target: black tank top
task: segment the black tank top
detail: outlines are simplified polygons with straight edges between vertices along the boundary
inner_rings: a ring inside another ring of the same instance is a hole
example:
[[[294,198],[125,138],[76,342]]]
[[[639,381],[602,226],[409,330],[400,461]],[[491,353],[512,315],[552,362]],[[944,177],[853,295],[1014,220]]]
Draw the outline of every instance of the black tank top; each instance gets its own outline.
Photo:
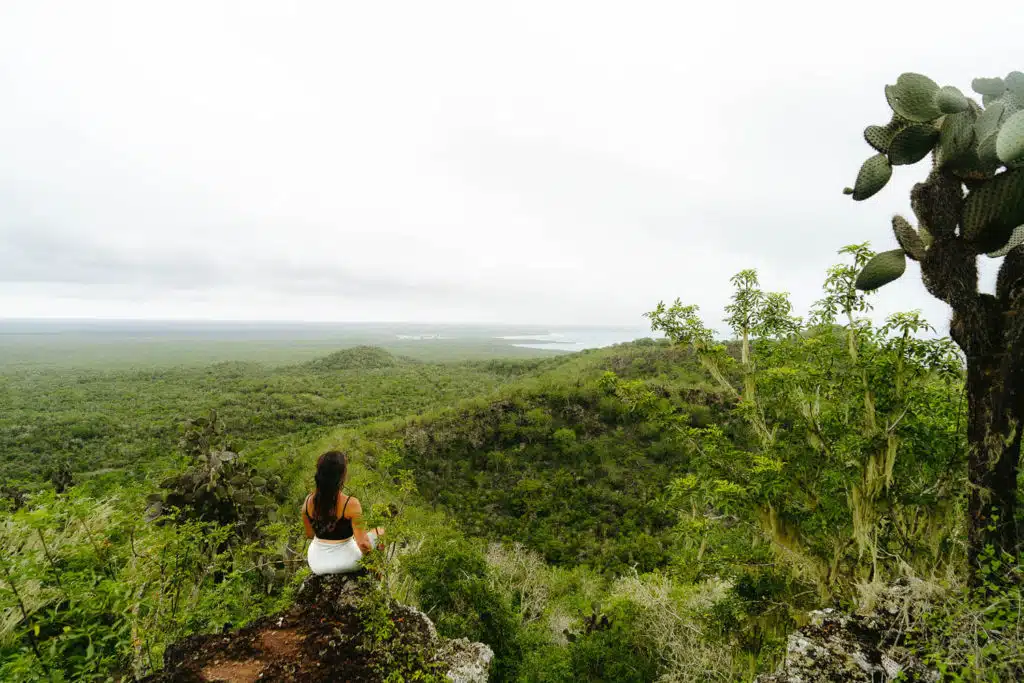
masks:
[[[351,496],[347,497],[340,514],[336,519],[330,521],[320,520],[311,516],[309,511],[312,495],[308,496],[304,505],[304,512],[313,527],[316,537],[325,540],[345,540],[353,536],[352,520],[345,518],[344,514]]]

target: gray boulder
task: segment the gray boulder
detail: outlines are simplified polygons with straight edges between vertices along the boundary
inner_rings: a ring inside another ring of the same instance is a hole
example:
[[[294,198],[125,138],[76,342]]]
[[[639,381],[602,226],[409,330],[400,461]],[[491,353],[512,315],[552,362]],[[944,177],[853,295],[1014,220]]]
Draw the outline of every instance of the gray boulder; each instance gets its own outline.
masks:
[[[898,679],[932,682],[941,680],[938,672],[924,665],[916,655],[902,645],[903,639],[915,591],[908,581],[899,581],[872,598],[872,609],[865,614],[846,614],[833,609],[818,610],[810,613],[810,623],[789,635],[786,656],[776,673],[759,677],[757,683],[887,683]]]

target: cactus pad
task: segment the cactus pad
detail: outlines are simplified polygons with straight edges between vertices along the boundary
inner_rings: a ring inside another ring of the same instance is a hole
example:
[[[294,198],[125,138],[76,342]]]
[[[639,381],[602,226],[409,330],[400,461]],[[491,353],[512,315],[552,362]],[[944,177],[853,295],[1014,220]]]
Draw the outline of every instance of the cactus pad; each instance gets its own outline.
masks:
[[[919,261],[924,258],[926,249],[924,244],[919,234],[908,221],[901,216],[895,215],[892,220],[893,231],[898,242],[907,256],[914,260]]]
[[[1001,102],[995,102],[989,106],[979,115],[975,124],[975,131],[977,139],[980,141],[997,132],[1005,111],[1005,104]]]
[[[926,250],[932,246],[934,239],[930,231],[923,225],[920,225],[918,231],[919,235],[922,243]]]
[[[1007,244],[1017,226],[1024,224],[1024,168],[1009,170],[995,176],[970,192],[965,201],[961,217],[961,233],[966,239],[975,243],[981,252],[996,252]]]
[[[939,137],[939,132],[932,124],[916,124],[907,127],[897,133],[893,138],[889,146],[888,158],[891,165],[904,165],[916,163],[925,157],[931,151]]]
[[[1018,99],[1024,100],[1024,73],[1017,71],[1009,73],[1005,80],[1006,89],[1012,96]]]
[[[977,148],[977,154],[980,161],[987,166],[996,167],[1000,164],[996,148],[997,138],[997,134],[993,134],[979,141]]]
[[[844,193],[851,194],[854,200],[859,201],[866,199],[874,195],[886,185],[892,174],[892,168],[885,154],[878,154],[869,158],[862,164],[853,188],[845,188]]]
[[[902,248],[880,253],[873,257],[864,267],[858,275],[855,284],[857,289],[864,291],[875,290],[897,279],[904,273],[906,266],[906,257]]]
[[[887,85],[885,89],[886,97],[890,106],[895,113],[904,118],[916,122],[922,122],[931,121],[940,117],[942,112],[936,102],[936,96],[940,87],[928,77],[914,73],[905,73],[900,75],[895,85]]]
[[[864,139],[869,145],[877,151],[884,154],[888,152],[889,145],[893,137],[894,133],[889,127],[870,125],[864,131]]]
[[[937,149],[940,164],[945,165],[951,161],[960,158],[966,154],[975,138],[974,125],[976,116],[973,110],[969,109],[959,113],[945,116],[940,131],[940,137]]]
[[[1024,110],[1015,113],[1004,121],[999,130],[997,135],[995,152],[999,160],[1006,165],[1015,165],[1024,161]]]
[[[996,150],[996,140],[1000,125],[1004,118],[1006,111],[1006,106],[1002,101],[993,102],[979,115],[975,125],[975,139],[977,143],[977,156],[983,165],[991,167],[998,167],[999,161]]]
[[[998,97],[1004,93],[1006,86],[1002,78],[976,78],[972,80],[972,89],[978,94]]]
[[[956,88],[952,86],[945,86],[936,92],[935,99],[936,106],[944,114],[953,114],[963,112],[969,108],[969,103],[966,97]]]

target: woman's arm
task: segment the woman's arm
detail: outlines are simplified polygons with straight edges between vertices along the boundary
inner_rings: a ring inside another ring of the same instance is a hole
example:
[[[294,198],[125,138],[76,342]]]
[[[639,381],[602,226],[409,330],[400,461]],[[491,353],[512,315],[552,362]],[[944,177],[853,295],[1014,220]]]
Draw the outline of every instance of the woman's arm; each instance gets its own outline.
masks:
[[[313,539],[315,534],[313,530],[308,512],[308,508],[310,500],[308,496],[303,503],[301,516],[304,524],[306,538]]]
[[[358,499],[352,497],[348,502],[346,509],[346,517],[351,519],[353,527],[353,534],[356,541],[357,545],[364,554],[371,552],[373,547],[363,524],[361,504]]]

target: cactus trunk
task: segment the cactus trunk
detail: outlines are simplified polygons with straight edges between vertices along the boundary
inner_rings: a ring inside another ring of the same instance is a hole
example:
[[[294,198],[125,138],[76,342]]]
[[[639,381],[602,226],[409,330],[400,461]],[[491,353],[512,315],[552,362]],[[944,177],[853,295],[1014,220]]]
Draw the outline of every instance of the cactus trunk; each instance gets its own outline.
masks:
[[[1015,517],[1017,474],[1020,452],[1020,429],[1024,408],[1015,393],[1018,378],[1024,370],[1024,354],[1016,351],[1024,346],[1015,330],[1024,316],[1024,296],[996,296],[978,291],[977,251],[962,240],[948,233],[938,235],[921,262],[922,278],[927,289],[954,309],[949,334],[964,352],[967,364],[968,440],[968,474],[971,487],[968,509],[968,553],[975,580],[981,582],[980,568],[987,547],[1015,556],[1018,549],[1018,536]],[[937,224],[944,215],[958,213],[962,202],[959,184],[937,169],[925,183],[914,186],[915,210],[925,225]]]
[[[987,546],[1015,555],[1019,538],[1016,522],[1016,485],[1021,443],[1020,416],[996,409],[1004,387],[998,354],[994,354],[968,360],[968,467],[971,486],[969,502],[969,560],[973,569],[978,569]]]

